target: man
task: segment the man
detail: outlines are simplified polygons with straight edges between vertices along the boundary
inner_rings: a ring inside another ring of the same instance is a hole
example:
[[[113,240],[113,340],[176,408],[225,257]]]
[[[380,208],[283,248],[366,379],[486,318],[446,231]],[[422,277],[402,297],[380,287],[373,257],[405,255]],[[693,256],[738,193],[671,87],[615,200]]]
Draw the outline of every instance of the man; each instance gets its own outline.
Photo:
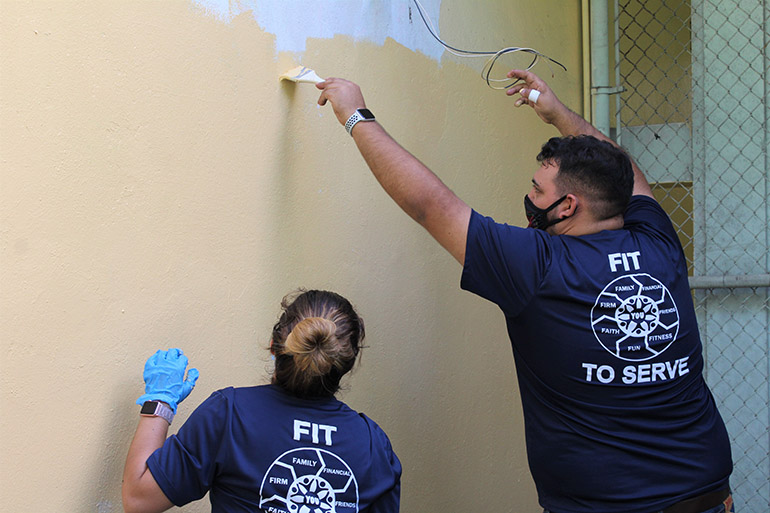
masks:
[[[330,102],[339,121],[347,127],[368,165],[386,192],[464,266],[460,286],[496,303],[504,313],[516,363],[524,413],[529,464],[543,508],[554,513],[611,512],[638,513],[710,513],[732,511],[729,484],[732,462],[726,429],[702,376],[703,361],[683,252],[670,221],[655,200],[642,173],[624,153],[586,121],[562,104],[545,82],[531,72],[513,70],[508,76],[523,81],[506,92],[518,96],[515,105],[529,104],[543,121],[553,125],[564,137],[548,140],[538,157],[540,165],[524,203],[531,230],[500,224],[471,210],[426,167],[391,138],[366,109],[363,97],[357,85],[341,79],[330,79],[317,85],[322,91],[318,104]]]

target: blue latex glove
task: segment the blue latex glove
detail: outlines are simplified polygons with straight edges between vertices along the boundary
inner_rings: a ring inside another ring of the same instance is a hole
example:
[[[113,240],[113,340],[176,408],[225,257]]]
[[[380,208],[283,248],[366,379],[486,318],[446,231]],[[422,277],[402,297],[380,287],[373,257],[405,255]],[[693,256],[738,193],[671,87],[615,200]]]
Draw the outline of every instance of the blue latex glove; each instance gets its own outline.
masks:
[[[198,370],[192,367],[187,373],[187,379],[185,379],[185,371],[189,360],[180,349],[173,348],[167,351],[159,350],[146,361],[144,369],[145,393],[137,399],[137,404],[141,405],[145,402],[154,400],[167,403],[176,414],[177,404],[184,400],[192,391],[199,376]]]

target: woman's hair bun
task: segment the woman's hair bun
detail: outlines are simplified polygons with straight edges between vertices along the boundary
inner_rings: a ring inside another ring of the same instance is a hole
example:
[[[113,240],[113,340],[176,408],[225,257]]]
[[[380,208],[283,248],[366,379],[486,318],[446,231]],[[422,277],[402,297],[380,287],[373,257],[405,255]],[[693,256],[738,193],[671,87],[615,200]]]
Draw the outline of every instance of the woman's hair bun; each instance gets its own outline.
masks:
[[[299,371],[312,376],[323,376],[329,372],[337,359],[338,346],[336,334],[337,328],[336,324],[331,320],[319,317],[308,317],[297,323],[287,337],[284,346],[284,354],[292,356]]]
[[[272,332],[270,350],[276,356],[273,383],[300,398],[331,397],[340,389],[340,379],[354,367],[365,334],[363,321],[349,301],[338,294],[330,291],[301,289],[286,296],[281,303],[283,311]]]

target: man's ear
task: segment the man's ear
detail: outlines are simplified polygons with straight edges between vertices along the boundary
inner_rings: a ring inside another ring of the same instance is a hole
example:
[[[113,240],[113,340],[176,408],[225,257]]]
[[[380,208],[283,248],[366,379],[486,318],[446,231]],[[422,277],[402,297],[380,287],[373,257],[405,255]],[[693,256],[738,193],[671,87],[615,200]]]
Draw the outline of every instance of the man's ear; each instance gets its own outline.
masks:
[[[274,355],[275,355],[275,353],[273,345],[273,341],[271,338],[270,345],[270,353]]]
[[[558,207],[558,218],[562,219],[573,216],[576,212],[578,207],[579,198],[573,194],[567,194],[564,200]]]

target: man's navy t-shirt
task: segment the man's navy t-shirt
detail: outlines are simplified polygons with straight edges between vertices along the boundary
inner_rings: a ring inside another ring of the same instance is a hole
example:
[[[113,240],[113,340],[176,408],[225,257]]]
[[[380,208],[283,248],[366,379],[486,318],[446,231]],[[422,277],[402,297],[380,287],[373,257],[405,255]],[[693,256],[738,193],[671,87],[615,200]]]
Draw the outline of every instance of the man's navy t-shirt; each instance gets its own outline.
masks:
[[[666,214],[652,198],[635,195],[626,211],[624,228],[583,236],[552,236],[543,231],[507,226],[472,212],[461,286],[497,304],[505,315],[522,398],[529,463],[542,506],[556,513],[609,512],[654,513],[680,500],[726,486],[732,469],[729,441],[722,420],[702,376],[702,352],[682,248]]]
[[[212,512],[261,512],[284,513],[303,511],[335,511],[339,513],[394,513],[399,511],[401,465],[385,433],[369,418],[354,411],[337,399],[304,400],[293,397],[274,385],[224,389],[215,392],[195,410],[176,435],[170,436],[162,446],[150,456],[147,463],[152,475],[171,502],[179,506],[201,498],[209,491]]]

